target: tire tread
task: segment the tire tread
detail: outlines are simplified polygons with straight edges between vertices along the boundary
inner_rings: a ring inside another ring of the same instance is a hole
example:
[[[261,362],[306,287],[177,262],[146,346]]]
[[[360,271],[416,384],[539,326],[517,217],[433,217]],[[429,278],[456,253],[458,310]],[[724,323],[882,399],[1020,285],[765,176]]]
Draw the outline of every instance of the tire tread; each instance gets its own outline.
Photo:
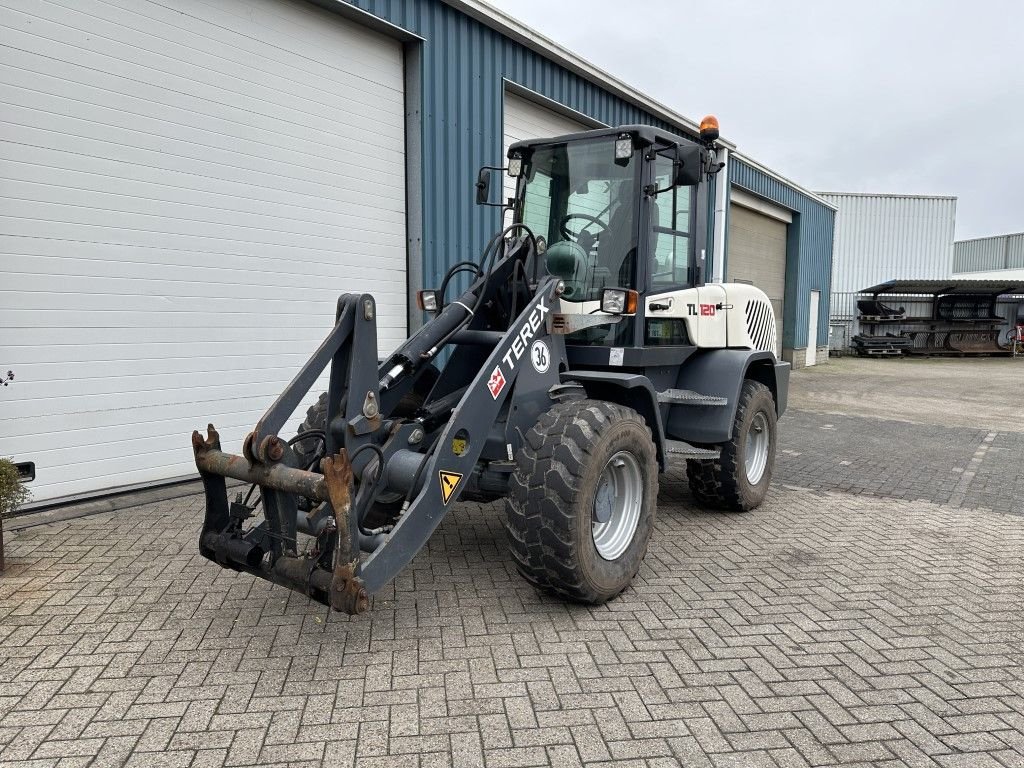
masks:
[[[689,459],[686,463],[688,483],[693,497],[701,506],[733,512],[745,512],[753,508],[743,494],[742,477],[745,468],[739,460],[738,430],[734,428],[733,440],[723,446],[719,459]],[[762,383],[748,379],[744,381],[734,421],[735,425],[742,424],[755,399],[763,394],[771,398],[771,391]],[[773,457],[771,455],[765,471],[770,481]]]
[[[588,603],[602,602],[608,599],[590,589],[582,576],[576,541],[576,527],[580,522],[573,510],[577,497],[583,491],[581,481],[593,446],[605,429],[616,422],[627,420],[639,422],[647,434],[648,441],[652,441],[650,429],[633,409],[605,401],[577,399],[558,403],[542,415],[529,431],[516,459],[516,467],[510,483],[506,525],[511,555],[518,571],[533,585],[573,601]],[[653,441],[650,454],[653,462]]]

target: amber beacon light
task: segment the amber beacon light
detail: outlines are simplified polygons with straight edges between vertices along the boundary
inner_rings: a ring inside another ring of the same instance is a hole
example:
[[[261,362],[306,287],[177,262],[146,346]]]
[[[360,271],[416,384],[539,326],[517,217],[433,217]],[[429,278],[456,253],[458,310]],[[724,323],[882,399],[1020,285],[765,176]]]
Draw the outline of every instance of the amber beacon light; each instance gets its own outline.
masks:
[[[719,129],[719,120],[713,115],[707,115],[702,120],[700,124],[700,135],[701,139],[707,142],[712,142],[718,139],[720,134]]]

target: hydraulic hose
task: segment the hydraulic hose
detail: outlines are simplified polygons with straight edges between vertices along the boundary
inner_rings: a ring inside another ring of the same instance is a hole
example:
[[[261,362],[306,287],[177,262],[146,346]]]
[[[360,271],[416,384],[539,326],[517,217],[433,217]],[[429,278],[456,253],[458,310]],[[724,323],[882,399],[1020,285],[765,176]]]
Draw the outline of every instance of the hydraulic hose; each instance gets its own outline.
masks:
[[[536,256],[536,239],[531,230],[524,224],[516,223],[506,227],[494,235],[483,250],[479,263],[459,262],[450,268],[442,285],[445,289],[449,280],[461,268],[475,268],[478,274],[482,274],[482,280],[476,290],[472,287],[456,300],[444,306],[435,318],[427,323],[392,356],[387,372],[380,382],[381,390],[386,389],[404,373],[414,370],[423,362],[433,358],[452,337],[472,320],[478,300],[485,295],[491,274],[499,259],[498,252],[504,255],[506,235],[522,229],[531,243]]]

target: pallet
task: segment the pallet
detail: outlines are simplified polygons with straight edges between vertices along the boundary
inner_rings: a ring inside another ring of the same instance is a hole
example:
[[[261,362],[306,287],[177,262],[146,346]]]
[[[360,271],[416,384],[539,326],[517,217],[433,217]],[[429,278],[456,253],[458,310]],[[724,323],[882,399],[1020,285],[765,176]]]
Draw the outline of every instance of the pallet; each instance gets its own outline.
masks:
[[[905,320],[906,319],[903,315],[897,316],[867,315],[860,315],[857,319],[861,322],[873,323],[882,322],[893,322]]]

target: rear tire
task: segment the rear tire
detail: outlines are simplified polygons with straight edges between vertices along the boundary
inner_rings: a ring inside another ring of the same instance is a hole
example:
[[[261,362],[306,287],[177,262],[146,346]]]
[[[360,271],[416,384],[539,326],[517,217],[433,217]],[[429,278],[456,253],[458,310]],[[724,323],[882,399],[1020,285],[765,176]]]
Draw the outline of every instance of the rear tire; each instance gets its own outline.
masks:
[[[412,416],[423,404],[427,394],[436,382],[439,374],[432,364],[421,372],[412,391],[408,392],[397,404],[392,415],[399,417]],[[296,439],[309,432],[326,432],[327,424],[327,392],[322,392],[318,399],[307,411],[306,418],[301,424],[296,434]],[[292,447],[299,459],[300,466],[306,466],[311,462],[320,446],[316,437],[312,435],[309,439],[295,441]],[[320,472],[320,466],[310,467],[311,471]]]
[[[576,400],[557,404],[547,411],[527,434],[523,448],[518,453],[506,505],[510,551],[520,573],[533,585],[574,601],[597,604],[610,600],[628,587],[644,559],[654,524],[658,490],[658,466],[651,432],[642,417],[632,409],[604,401]]]
[[[327,392],[322,392],[316,403],[309,407],[305,420],[301,423],[295,438],[301,438],[304,434],[312,432],[322,433],[326,431],[327,421]],[[298,458],[300,466],[320,473],[320,466],[308,467],[318,450],[322,447],[321,439],[316,435],[303,439],[296,439],[292,446],[293,451]]]
[[[734,422],[732,439],[722,446],[720,458],[715,460],[687,460],[687,476],[690,489],[696,501],[703,506],[737,512],[749,511],[761,505],[767,495],[773,471],[777,440],[777,419],[774,399],[771,392],[764,384],[751,380],[744,380]]]
[[[318,399],[307,411],[306,417],[297,431],[296,438],[311,432],[315,433],[306,439],[296,439],[292,445],[292,449],[298,459],[300,467],[319,473],[320,469],[319,462],[312,466],[317,455],[323,452],[325,446],[319,435],[326,432],[327,424],[327,392],[322,392]],[[411,417],[423,404],[427,394],[436,382],[439,374],[432,364],[421,372],[412,391],[408,392],[394,408],[393,415],[397,417]],[[374,504],[374,510],[380,513],[375,518],[375,525],[398,512],[403,504],[405,495],[401,493],[384,493],[379,495]]]

